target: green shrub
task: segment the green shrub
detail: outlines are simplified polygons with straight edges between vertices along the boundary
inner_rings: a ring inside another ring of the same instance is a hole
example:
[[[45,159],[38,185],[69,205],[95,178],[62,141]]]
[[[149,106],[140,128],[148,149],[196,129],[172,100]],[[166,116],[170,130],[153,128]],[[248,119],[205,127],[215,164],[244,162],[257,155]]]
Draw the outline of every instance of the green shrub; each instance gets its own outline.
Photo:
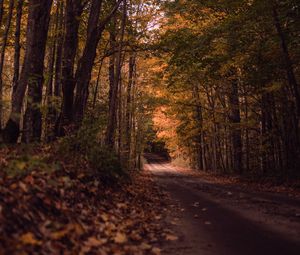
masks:
[[[90,149],[88,156],[88,160],[93,170],[94,174],[104,182],[115,182],[125,177],[128,177],[126,173],[122,167],[119,159],[115,152],[106,147],[96,146]]]
[[[88,161],[90,168],[87,173],[85,172],[87,181],[91,181],[96,178],[100,179],[103,183],[113,183],[128,177],[128,175],[122,167],[119,159],[116,153],[112,150],[101,143],[101,137],[104,133],[104,127],[103,122],[95,120],[92,121],[87,119],[83,123],[80,129],[75,133],[64,138],[61,147],[62,153],[66,153],[73,152],[79,156],[83,157]]]
[[[24,155],[23,156],[14,158],[15,159],[10,160],[8,164],[4,169],[5,173],[10,177],[20,177],[25,176],[31,172],[35,170],[38,171],[48,172],[52,172],[58,169],[60,165],[54,164],[56,163],[50,164],[43,159],[38,156]]]

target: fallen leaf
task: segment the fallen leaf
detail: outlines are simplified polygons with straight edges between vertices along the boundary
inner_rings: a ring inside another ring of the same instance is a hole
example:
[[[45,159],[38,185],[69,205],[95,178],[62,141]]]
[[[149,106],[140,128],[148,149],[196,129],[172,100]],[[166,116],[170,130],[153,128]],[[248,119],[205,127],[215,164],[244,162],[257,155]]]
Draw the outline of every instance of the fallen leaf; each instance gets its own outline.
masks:
[[[115,237],[114,240],[114,242],[118,244],[122,244],[126,242],[127,240],[127,239],[126,235],[120,232],[118,232]]]
[[[24,234],[20,237],[20,241],[24,244],[35,245],[40,245],[42,242],[36,239],[34,235],[32,234],[34,233],[29,232],[25,234]]]
[[[199,205],[199,202],[196,202],[192,205],[195,207],[199,207],[200,203]]]
[[[165,236],[165,239],[168,241],[177,241],[178,239],[178,237],[174,235],[168,234]]]
[[[26,184],[22,182],[19,182],[19,186],[24,192],[28,192],[28,188]]]
[[[90,237],[85,243],[86,246],[91,247],[95,247],[100,246],[106,243],[108,241],[105,239],[98,239],[95,237]]]
[[[140,245],[140,248],[143,250],[149,250],[153,247],[152,246],[144,242]]]
[[[154,247],[154,249],[153,247],[151,251],[152,253],[152,254],[156,255],[160,255],[161,253],[161,249],[156,247]]]

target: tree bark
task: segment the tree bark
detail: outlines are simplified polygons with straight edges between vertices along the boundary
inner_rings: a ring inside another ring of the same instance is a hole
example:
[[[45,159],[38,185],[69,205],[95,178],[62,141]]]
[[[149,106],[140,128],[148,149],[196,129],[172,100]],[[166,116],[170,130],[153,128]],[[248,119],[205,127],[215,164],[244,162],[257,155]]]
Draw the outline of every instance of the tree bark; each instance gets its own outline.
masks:
[[[132,92],[134,76],[136,63],[136,54],[132,52],[129,58],[129,66],[128,70],[129,72],[128,77],[127,94],[126,105],[125,126],[125,151],[127,155],[127,159],[130,168],[131,154],[131,148],[132,128],[131,130],[132,122],[131,124],[132,118]]]
[[[281,25],[277,8],[274,4],[273,6],[273,16],[274,22],[278,36],[281,42],[281,46],[284,59],[288,82],[290,86],[293,91],[296,103],[298,120],[300,117],[300,98],[299,85],[298,85],[294,71],[293,65],[290,56],[289,51],[284,32]]]
[[[125,34],[126,20],[127,15],[126,13],[127,9],[126,4],[127,6],[126,0],[124,0],[123,5],[123,13],[121,25],[121,34],[120,36],[118,52],[116,62],[116,69],[113,87],[111,88],[111,92],[109,104],[109,112],[107,128],[106,133],[106,144],[111,148],[115,147],[114,146],[114,136],[116,128],[116,123],[115,123],[117,107],[117,99],[118,89],[121,72],[122,64],[121,66],[122,60],[122,53],[124,34]]]
[[[61,95],[61,80],[62,72],[61,74],[62,68],[62,57],[63,43],[57,43],[56,46],[56,52],[55,67],[55,71],[54,90],[54,96],[56,97],[60,97]],[[62,42],[64,38],[63,39],[64,33],[64,1],[60,0],[62,1],[58,1],[59,8],[58,21],[57,42]]]
[[[29,104],[31,104],[28,110],[28,118],[32,113],[34,116],[34,123],[27,122],[26,124],[32,124],[29,126],[31,133],[35,136],[39,137],[41,128],[38,118],[39,118],[39,112],[33,104],[34,100],[39,101],[42,87],[45,49],[51,8],[52,0],[31,0],[29,3],[29,10],[27,28],[27,36],[25,57],[18,85],[15,90],[12,97],[12,108],[9,119],[4,130],[3,138],[6,143],[16,143],[18,139],[20,131],[20,127],[21,111],[27,86],[30,87],[30,97]],[[36,94],[35,87],[38,93]]]
[[[197,157],[197,168],[203,170],[203,164],[202,157],[203,159],[202,153],[203,155],[202,146],[202,129],[203,120],[202,111],[202,107],[199,94],[199,88],[197,84],[196,83],[193,87],[193,96],[195,100],[195,118],[197,126],[198,130],[199,128],[199,132],[196,136],[195,138]]]
[[[17,88],[20,74],[20,57],[21,47],[20,43],[21,33],[21,24],[23,12],[23,8],[24,0],[18,0],[17,3],[16,25],[15,31],[15,35],[14,50],[15,50],[14,55],[14,67],[13,86],[13,93],[15,93],[16,89]]]
[[[14,5],[14,0],[10,0],[9,5],[8,14],[6,23],[3,36],[2,45],[0,55],[0,131],[2,127],[3,117],[3,73],[4,63],[5,59],[5,55],[8,39],[11,22],[13,13]]]
[[[91,75],[99,41],[101,37],[104,27],[99,27],[99,19],[102,7],[102,1],[96,0],[92,0],[91,8],[88,23],[87,39],[83,54],[79,61],[78,66],[76,73],[76,92],[74,104],[75,123],[78,124],[80,123],[83,117],[88,95],[88,87],[91,77]]]
[[[118,8],[120,4],[123,0],[119,0],[114,6],[110,13],[103,20],[99,22],[99,19],[102,5],[102,1],[97,0],[93,0],[88,24],[88,28],[87,41],[84,49],[83,54],[79,61],[78,66],[76,73],[76,94],[74,102],[74,110],[75,120],[76,126],[80,126],[81,121],[82,121],[87,102],[88,96],[88,89],[91,77],[91,74],[96,54],[97,47],[100,40],[103,32],[106,26],[111,19],[114,15]]]
[[[242,155],[242,137],[240,125],[241,120],[240,113],[239,99],[238,86],[238,82],[236,78],[232,77],[231,82],[231,90],[229,94],[230,114],[229,119],[232,126],[231,135],[232,146],[233,156],[233,170],[237,173],[242,174],[243,172]]]
[[[29,59],[31,60],[28,64],[30,65],[27,78],[28,90],[27,106],[24,118],[23,134],[22,138],[25,143],[36,142],[40,141],[42,130],[42,114],[40,109],[42,101],[43,80],[44,62],[45,53],[48,30],[49,26],[50,14],[52,4],[52,0],[31,0],[29,3],[29,16],[28,20],[29,26],[29,38],[33,38],[33,40],[29,40],[29,46],[32,50]]]
[[[63,136],[66,131],[65,129],[72,123],[73,119],[73,104],[74,98],[75,80],[74,73],[75,59],[77,51],[78,45],[78,34],[79,30],[80,20],[84,7],[84,3],[82,3],[82,0],[66,0],[65,21],[65,33],[62,52],[63,52],[61,72],[61,81],[63,96],[61,113],[57,121],[56,126],[56,136]]]

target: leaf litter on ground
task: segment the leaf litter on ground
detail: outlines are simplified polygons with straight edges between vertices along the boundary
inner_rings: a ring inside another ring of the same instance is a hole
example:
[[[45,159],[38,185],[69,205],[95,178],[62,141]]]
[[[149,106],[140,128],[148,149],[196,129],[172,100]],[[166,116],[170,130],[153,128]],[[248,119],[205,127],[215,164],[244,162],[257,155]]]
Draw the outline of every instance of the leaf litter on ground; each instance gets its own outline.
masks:
[[[164,222],[166,211],[166,205],[163,198],[165,196],[153,182],[149,175],[137,174],[132,177],[131,181],[121,185],[107,186],[96,180],[86,180],[88,165],[84,158],[77,157],[75,162],[73,157],[55,153],[55,148],[49,147],[43,147],[33,150],[31,154],[44,158],[41,169],[37,163],[28,171],[29,161],[19,160],[21,152],[14,148],[6,148],[0,149],[0,169],[8,169],[12,161],[19,161],[21,174],[8,175],[4,170],[0,174],[0,254],[98,254],[102,255],[121,254],[152,254],[157,255],[161,254],[160,243],[164,240],[177,240],[176,236],[164,231]],[[52,169],[45,169],[45,165]]]

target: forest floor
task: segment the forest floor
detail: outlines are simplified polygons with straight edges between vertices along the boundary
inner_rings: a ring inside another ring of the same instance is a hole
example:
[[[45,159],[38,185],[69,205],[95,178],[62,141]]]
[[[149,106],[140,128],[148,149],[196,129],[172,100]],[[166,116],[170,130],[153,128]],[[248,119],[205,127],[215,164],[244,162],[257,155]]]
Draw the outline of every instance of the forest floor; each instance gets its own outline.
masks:
[[[0,148],[0,254],[95,254],[99,255],[146,254],[160,255],[163,241],[169,242],[176,239],[171,230],[167,228],[165,218],[168,213],[166,204],[168,199],[154,183],[149,175],[137,174],[131,176],[131,178],[117,184],[104,184],[88,174],[89,170],[86,160],[78,155],[70,155],[62,153],[53,146],[34,147]]]
[[[145,171],[133,174],[131,178],[114,185],[102,182],[90,174],[91,170],[85,158],[80,156],[61,152],[55,143],[51,145],[35,147],[21,146],[9,148],[5,147],[0,150],[0,254],[97,254],[102,255],[185,254],[213,254],[217,255],[230,254],[298,254],[300,231],[300,211],[298,193],[283,189],[276,189],[277,194],[260,190],[256,186],[239,183],[234,179],[223,178],[174,167],[159,158],[147,155],[148,162],[145,166]]]
[[[238,255],[283,254],[288,255],[299,254],[300,246],[300,206],[299,191],[284,186],[274,187],[240,181],[236,178],[220,177],[175,167],[159,158],[152,155],[147,155],[148,163],[145,167],[149,175],[153,176],[162,189],[170,195],[173,202],[173,207],[178,209],[173,210],[168,220],[173,224],[173,229],[178,237],[177,241],[164,246],[164,254],[187,255]]]

